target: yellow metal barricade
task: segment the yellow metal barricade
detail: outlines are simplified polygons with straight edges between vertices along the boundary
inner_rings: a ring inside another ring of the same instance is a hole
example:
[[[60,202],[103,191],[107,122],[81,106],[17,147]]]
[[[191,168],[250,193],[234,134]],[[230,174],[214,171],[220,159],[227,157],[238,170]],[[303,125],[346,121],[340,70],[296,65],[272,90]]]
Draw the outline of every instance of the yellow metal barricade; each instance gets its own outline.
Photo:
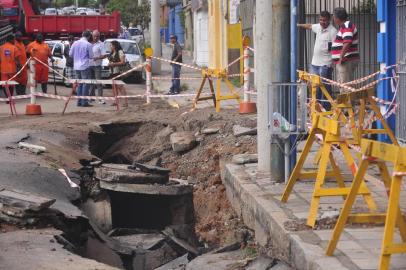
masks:
[[[402,253],[406,253],[406,220],[399,207],[400,203],[401,185],[402,177],[406,175],[406,148],[396,145],[379,142],[366,139],[362,139],[361,143],[362,159],[358,170],[352,183],[350,191],[346,199],[335,227],[326,252],[327,255],[332,255],[336,247],[342,232],[347,221],[359,223],[385,223],[384,233],[381,251],[379,270],[387,270],[390,266],[390,258],[392,254]],[[368,168],[372,163],[377,165],[384,184],[389,193],[388,206],[385,213],[362,213],[350,214],[353,205],[362,185]],[[394,235],[397,226],[401,235],[402,243],[394,243]],[[390,175],[385,162],[391,162],[394,166],[394,172]]]

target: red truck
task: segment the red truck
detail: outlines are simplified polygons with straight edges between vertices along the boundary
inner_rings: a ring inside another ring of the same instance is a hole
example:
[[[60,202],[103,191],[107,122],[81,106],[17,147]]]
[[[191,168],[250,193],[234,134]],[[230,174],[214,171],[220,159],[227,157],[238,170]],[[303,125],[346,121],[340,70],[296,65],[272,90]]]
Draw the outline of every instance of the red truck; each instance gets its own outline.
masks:
[[[46,38],[56,38],[69,35],[79,36],[86,28],[92,30],[97,29],[107,37],[115,37],[119,34],[120,28],[120,14],[116,11],[109,15],[58,15],[54,16],[46,15],[39,15],[39,12],[34,12],[32,0],[0,0],[0,5],[3,10],[3,16],[8,19],[17,28],[18,28],[28,36],[31,36],[36,33],[42,32]]]

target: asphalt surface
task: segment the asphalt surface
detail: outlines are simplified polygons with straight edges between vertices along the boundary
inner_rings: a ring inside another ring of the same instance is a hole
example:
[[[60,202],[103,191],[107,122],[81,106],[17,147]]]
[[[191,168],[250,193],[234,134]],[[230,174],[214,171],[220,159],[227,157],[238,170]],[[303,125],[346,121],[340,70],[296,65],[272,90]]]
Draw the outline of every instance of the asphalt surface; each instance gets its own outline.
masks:
[[[50,207],[61,212],[68,217],[73,217],[82,216],[81,210],[70,202],[79,199],[80,193],[78,189],[71,187],[65,177],[55,168],[46,167],[40,166],[36,161],[37,155],[28,151],[18,148],[18,142],[22,140],[29,142],[35,140],[35,134],[30,134],[28,130],[10,129],[0,131],[0,188],[12,189],[46,197],[56,199],[56,202]],[[70,172],[71,178],[74,182],[79,183],[79,179]]]

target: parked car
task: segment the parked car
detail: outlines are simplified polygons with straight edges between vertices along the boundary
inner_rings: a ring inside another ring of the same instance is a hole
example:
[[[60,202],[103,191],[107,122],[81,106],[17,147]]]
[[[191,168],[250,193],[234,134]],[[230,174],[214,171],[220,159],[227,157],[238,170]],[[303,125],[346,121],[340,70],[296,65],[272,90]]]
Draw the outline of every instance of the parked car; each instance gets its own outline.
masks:
[[[76,15],[99,15],[95,10],[88,8],[82,7],[80,7],[76,9]]]
[[[74,7],[64,7],[62,10],[65,16],[66,15],[75,15],[76,13],[76,11]]]
[[[50,67],[54,67],[57,72],[62,75],[67,76],[66,71],[66,63],[65,50],[69,50],[69,45],[68,41],[56,40],[46,40],[46,42],[50,48],[55,62],[53,63],[49,60],[48,62]],[[110,45],[111,41],[116,40],[120,43],[122,47],[126,57],[126,62],[127,60],[132,68],[142,63],[142,56],[139,48],[136,42],[131,40],[115,39],[107,39],[104,43],[105,53],[108,54],[110,53]],[[141,69],[135,72],[130,76],[124,79],[125,82],[130,83],[138,83],[142,81],[143,77],[143,70]],[[102,62],[102,79],[109,79],[111,76],[111,72],[108,66],[108,60],[104,59]],[[55,78],[56,82],[62,83],[67,86],[69,85],[61,75],[55,74]],[[51,70],[49,73],[49,83],[53,82],[54,78],[54,74]]]
[[[53,58],[54,58],[55,62],[53,64],[49,59],[48,62],[49,66],[55,69],[58,73],[64,75],[66,78],[66,63],[65,50],[69,50],[69,45],[68,41],[54,40],[48,40],[44,41],[46,42],[51,50]],[[60,82],[68,86],[68,82],[66,82],[64,78],[56,73],[55,74],[55,80],[56,82]],[[51,70],[49,73],[49,81],[50,83],[54,81],[54,74]]]
[[[58,15],[57,9],[55,8],[49,8],[45,9],[44,15],[54,15],[52,16]]]
[[[110,54],[110,45],[113,40],[117,40],[120,44],[123,49],[126,57],[126,61],[128,61],[131,67],[135,67],[142,63],[143,60],[141,52],[137,42],[133,40],[119,39],[108,39],[104,41],[104,46],[106,54]],[[138,83],[142,81],[143,77],[143,73],[142,68],[138,71],[133,72],[131,76],[127,77],[124,81],[129,82],[134,82]],[[106,79],[111,76],[111,72],[108,66],[108,59],[104,59],[102,63],[102,77]]]

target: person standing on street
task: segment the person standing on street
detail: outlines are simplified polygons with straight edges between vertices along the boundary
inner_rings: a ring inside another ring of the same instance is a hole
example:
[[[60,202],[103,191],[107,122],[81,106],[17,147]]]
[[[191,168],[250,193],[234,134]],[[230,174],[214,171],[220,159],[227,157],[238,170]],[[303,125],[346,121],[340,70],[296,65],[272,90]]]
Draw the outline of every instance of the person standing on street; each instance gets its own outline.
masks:
[[[27,71],[28,66],[27,64],[16,78],[15,80],[20,84],[16,85],[16,89],[17,95],[25,95],[26,93],[26,87],[28,78]],[[15,33],[15,41],[14,45],[19,49],[19,61],[22,66],[26,63],[27,59],[26,50],[24,43],[22,41],[22,33],[18,31],[18,32]]]
[[[335,27],[331,25],[331,14],[327,11],[321,11],[319,18],[319,23],[315,24],[298,24],[297,26],[308,30],[312,30],[316,35],[313,54],[310,71],[311,73],[331,80],[332,78],[333,69],[332,64],[333,62],[330,51],[331,49],[332,43],[337,33],[337,31]],[[330,84],[326,84],[326,88],[331,96],[332,95],[331,86]],[[319,99],[323,99],[322,92],[318,90],[316,98]],[[329,109],[329,103],[326,104],[326,109]]]
[[[126,63],[126,59],[125,54],[120,44],[117,40],[113,40],[110,45],[110,49],[111,53],[108,57],[109,62],[108,66],[110,67],[111,71],[111,78],[113,78],[123,73],[123,68],[125,67]],[[116,87],[117,91],[116,95],[119,95],[126,96],[127,94],[126,90],[124,86],[125,85],[117,85]],[[124,107],[128,107],[128,102],[126,97],[122,106]],[[111,105],[115,106],[118,104],[114,103]]]
[[[69,56],[69,52],[71,47],[72,47],[74,41],[74,37],[73,35],[69,35],[68,40],[68,44],[66,47],[65,45],[64,54],[66,61],[65,72],[65,76],[70,79],[74,79],[74,72],[73,67],[74,63],[73,62],[73,58]]]
[[[101,77],[102,71],[102,59],[106,57],[105,54],[104,46],[103,42],[100,41],[100,34],[98,30],[94,30],[92,34],[92,41],[93,39],[92,45],[93,59],[90,60],[90,66],[91,78],[94,79],[99,80],[103,77]],[[92,84],[91,87],[90,94],[91,96],[95,96],[95,89],[97,88],[98,92],[98,96],[101,97],[103,96],[103,88],[102,84]],[[106,104],[104,100],[100,100],[99,103],[102,104]]]
[[[21,65],[19,61],[20,57],[19,49],[14,45],[14,39],[15,41],[14,35],[8,35],[6,38],[6,43],[0,47],[0,60],[1,80],[6,81],[11,79],[17,72],[17,71]],[[13,87],[9,87],[10,95],[13,96]],[[6,96],[8,96],[7,94],[6,92]]]
[[[179,94],[180,92],[180,79],[181,65],[175,64],[176,63],[171,63],[172,69],[172,85],[169,92],[167,93],[170,95]],[[182,49],[179,43],[176,35],[171,35],[170,38],[170,43],[171,43],[173,47],[171,59],[174,62],[178,63],[182,63]]]
[[[49,72],[48,59],[49,57],[53,63],[54,61],[49,47],[43,40],[43,36],[41,33],[37,33],[35,41],[31,42],[27,47],[27,53],[31,56],[36,58],[42,62],[36,61],[35,66],[35,80],[37,84],[41,84],[41,88],[43,93],[47,93],[47,87]]]
[[[359,43],[358,36],[359,35],[358,30],[355,24],[351,22],[348,18],[348,14],[345,8],[339,7],[334,10],[334,20],[335,24],[339,26],[339,30],[333,43],[331,52],[333,60],[336,65],[337,74],[337,78],[338,82],[343,83],[349,82],[354,80],[354,74],[357,67],[359,61],[359,57],[358,44]]]
[[[69,56],[73,58],[74,62],[74,68],[76,76],[76,79],[91,79],[90,69],[89,67],[90,61],[93,57],[92,44],[89,42],[91,38],[91,33],[89,30],[85,30],[82,35],[81,39],[73,43],[73,44],[69,52]],[[79,83],[77,90],[77,96],[89,96],[90,85],[85,83]],[[91,107],[93,105],[90,105],[88,99],[78,99],[77,106],[87,107]]]

